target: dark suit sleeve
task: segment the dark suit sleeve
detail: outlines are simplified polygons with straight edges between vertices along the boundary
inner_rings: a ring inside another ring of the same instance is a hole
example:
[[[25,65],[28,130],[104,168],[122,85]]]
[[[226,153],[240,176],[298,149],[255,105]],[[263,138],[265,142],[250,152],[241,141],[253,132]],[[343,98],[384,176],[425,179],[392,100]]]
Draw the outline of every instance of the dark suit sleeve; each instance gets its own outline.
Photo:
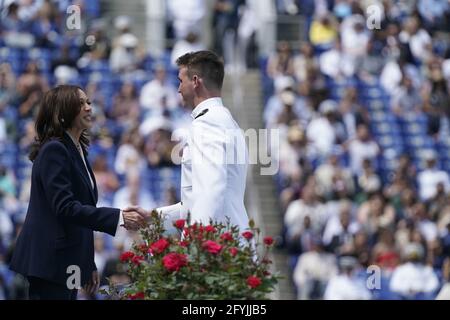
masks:
[[[97,231],[105,232],[114,236],[119,219],[120,210],[112,208],[99,208],[89,205],[83,205],[76,200],[72,191],[70,178],[71,174],[69,164],[71,160],[69,153],[62,143],[55,141],[47,144],[41,151],[42,153],[40,161],[40,176],[46,197],[49,202],[53,212],[64,221],[82,226]]]

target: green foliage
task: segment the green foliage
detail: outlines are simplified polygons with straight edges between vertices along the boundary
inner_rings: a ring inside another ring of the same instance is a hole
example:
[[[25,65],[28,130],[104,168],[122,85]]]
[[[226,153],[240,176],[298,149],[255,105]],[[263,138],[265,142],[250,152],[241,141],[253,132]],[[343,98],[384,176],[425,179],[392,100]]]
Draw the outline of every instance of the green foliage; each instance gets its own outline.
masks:
[[[174,223],[179,232],[178,236],[167,237],[164,233],[164,221],[160,214],[154,211],[151,216],[151,221],[146,229],[141,230],[142,242],[134,243],[132,251],[123,253],[121,257],[122,262],[127,265],[128,273],[132,280],[132,284],[121,291],[111,285],[108,293],[111,299],[264,299],[272,292],[280,276],[269,272],[271,261],[267,258],[273,242],[270,237],[264,238],[264,244],[258,244],[259,232],[252,220],[250,229],[240,234],[238,227],[227,223],[218,223],[211,220],[209,225],[195,224],[187,226],[184,220],[179,220]]]

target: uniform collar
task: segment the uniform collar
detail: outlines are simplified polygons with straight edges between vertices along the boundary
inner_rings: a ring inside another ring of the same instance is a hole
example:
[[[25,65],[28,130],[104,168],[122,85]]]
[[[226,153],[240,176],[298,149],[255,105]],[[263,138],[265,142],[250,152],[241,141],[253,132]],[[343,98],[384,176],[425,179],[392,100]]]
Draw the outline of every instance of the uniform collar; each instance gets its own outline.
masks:
[[[221,98],[219,97],[213,97],[215,98],[210,98],[205,100],[196,106],[193,110],[191,114],[191,117],[194,119],[203,111],[206,109],[213,107],[219,106],[223,106],[223,103]]]

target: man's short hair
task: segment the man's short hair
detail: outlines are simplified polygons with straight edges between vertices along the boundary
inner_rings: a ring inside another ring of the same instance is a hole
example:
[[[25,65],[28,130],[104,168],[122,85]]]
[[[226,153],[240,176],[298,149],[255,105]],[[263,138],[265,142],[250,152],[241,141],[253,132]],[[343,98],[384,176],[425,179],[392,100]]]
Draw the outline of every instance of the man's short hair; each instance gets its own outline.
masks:
[[[224,65],[222,59],[212,51],[203,50],[205,51],[200,51],[187,53],[178,58],[176,62],[179,67],[186,67],[188,75],[191,79],[194,74],[196,74],[201,78],[205,80],[204,85],[209,89],[222,89],[223,82],[224,76]]]

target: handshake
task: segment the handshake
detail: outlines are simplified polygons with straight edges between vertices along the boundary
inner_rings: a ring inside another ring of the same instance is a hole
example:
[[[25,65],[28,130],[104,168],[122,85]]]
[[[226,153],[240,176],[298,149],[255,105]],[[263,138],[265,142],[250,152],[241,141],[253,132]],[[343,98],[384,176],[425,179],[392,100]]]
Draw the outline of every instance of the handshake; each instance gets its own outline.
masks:
[[[123,222],[124,222],[122,226],[129,230],[135,231],[141,228],[145,228],[147,225],[147,221],[150,216],[151,211],[147,211],[139,207],[135,206],[131,206],[126,208],[122,210]]]

